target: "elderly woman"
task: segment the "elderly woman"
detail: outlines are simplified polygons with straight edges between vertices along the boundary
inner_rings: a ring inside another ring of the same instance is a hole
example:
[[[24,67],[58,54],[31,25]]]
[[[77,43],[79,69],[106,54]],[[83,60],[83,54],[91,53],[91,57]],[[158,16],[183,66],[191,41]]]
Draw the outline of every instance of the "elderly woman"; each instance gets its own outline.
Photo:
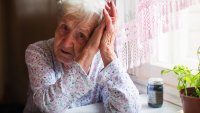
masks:
[[[94,103],[103,102],[105,110],[105,112],[138,113],[140,108],[138,91],[128,75],[121,65],[114,51],[115,33],[115,27],[117,16],[116,8],[113,2],[107,2],[106,4],[101,0],[62,0],[59,4],[61,17],[59,20],[58,26],[55,33],[55,37],[51,39],[37,42],[28,46],[25,56],[26,62],[28,68],[30,84],[30,89],[27,104],[24,110],[24,113],[38,113],[43,112],[48,113],[56,113],[63,112],[67,109],[86,105]]]

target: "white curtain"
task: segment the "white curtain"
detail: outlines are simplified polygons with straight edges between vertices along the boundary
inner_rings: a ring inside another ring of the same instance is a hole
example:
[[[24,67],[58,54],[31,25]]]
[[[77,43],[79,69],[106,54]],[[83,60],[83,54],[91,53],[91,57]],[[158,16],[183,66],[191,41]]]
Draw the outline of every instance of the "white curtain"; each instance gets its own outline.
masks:
[[[152,48],[152,39],[157,38],[158,38],[161,33],[166,32],[177,29],[179,29],[179,15],[176,13],[190,6],[195,4],[200,3],[200,0],[117,0],[116,3],[118,11],[119,17],[119,29],[120,33],[118,34],[117,43],[119,45],[117,51],[118,49],[118,54],[119,58],[123,60],[123,65],[128,69],[136,67],[146,62],[149,62],[150,58],[151,55],[153,51]]]

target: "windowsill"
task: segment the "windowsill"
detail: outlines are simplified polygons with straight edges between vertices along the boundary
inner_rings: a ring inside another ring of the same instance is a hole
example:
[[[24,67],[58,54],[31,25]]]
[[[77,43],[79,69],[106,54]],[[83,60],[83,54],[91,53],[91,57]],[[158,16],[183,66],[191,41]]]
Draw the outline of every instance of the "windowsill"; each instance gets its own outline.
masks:
[[[147,101],[147,96],[145,94],[141,94],[140,97],[140,101],[142,105],[141,112],[139,113],[179,113],[178,110],[179,112],[182,108],[181,107],[166,101],[165,100],[162,106],[163,107],[157,108],[152,108],[148,106]],[[66,111],[64,112],[67,113],[104,113],[104,108],[102,103],[97,103],[93,104],[85,106],[69,109]]]
[[[147,95],[146,94],[142,94],[140,95],[142,104],[142,109],[140,113],[175,113],[181,110],[182,108],[179,106],[171,103],[167,101],[164,101],[162,107],[158,108],[152,108],[148,106],[147,101]]]
[[[178,90],[176,89],[177,88],[168,84],[164,84],[164,100],[174,104],[178,106],[182,106]],[[148,79],[147,78],[143,78],[142,80],[141,76],[139,79],[137,76],[131,76],[131,78],[138,89],[141,95],[142,94],[146,94],[147,92],[147,83]]]

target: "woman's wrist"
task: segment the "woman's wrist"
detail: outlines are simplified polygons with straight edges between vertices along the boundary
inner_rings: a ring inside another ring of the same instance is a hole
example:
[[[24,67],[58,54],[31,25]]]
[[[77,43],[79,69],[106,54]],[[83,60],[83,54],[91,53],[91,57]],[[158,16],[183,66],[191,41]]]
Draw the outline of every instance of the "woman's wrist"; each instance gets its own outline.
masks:
[[[101,56],[104,64],[104,68],[105,67],[117,57],[114,51],[114,49],[108,48],[103,48],[105,49],[100,49]]]
[[[76,62],[80,64],[86,73],[90,72],[89,71],[90,66],[92,62],[93,58],[95,54],[94,52],[89,50],[90,49],[84,49],[80,55],[76,58],[75,59]]]

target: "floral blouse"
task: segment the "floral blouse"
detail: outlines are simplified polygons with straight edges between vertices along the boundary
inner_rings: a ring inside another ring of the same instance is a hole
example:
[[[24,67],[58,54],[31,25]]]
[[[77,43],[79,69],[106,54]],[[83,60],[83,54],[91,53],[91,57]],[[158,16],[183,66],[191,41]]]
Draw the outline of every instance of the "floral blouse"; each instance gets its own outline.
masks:
[[[23,113],[56,113],[63,112],[67,109],[86,105],[100,102],[104,102],[104,108],[106,113],[138,113],[140,109],[139,94],[137,89],[128,75],[121,65],[118,59],[114,59],[114,60],[104,68],[100,53],[98,52],[95,56],[91,65],[89,73],[85,73],[83,69],[77,62],[73,61],[67,70],[64,70],[61,63],[55,58],[53,50],[53,38],[51,39],[37,42],[33,44],[30,44],[26,50],[25,57],[26,63],[28,68],[30,85],[30,89],[28,93],[28,97],[26,106]]]

